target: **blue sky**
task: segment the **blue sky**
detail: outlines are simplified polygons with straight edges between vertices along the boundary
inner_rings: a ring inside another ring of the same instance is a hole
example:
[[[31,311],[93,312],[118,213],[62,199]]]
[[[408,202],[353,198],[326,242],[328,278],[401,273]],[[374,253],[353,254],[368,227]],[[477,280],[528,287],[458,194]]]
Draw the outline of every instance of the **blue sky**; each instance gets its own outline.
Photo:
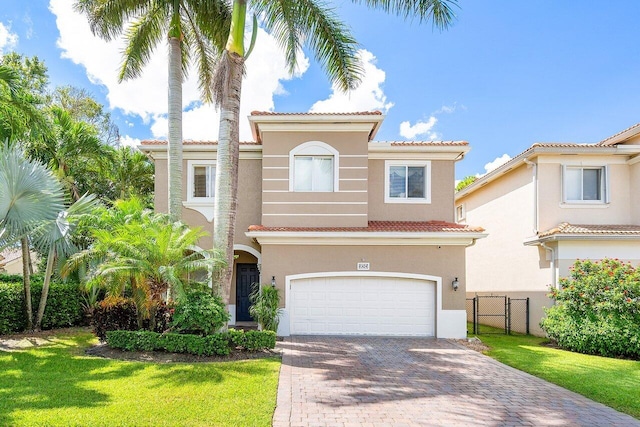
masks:
[[[255,52],[247,63],[248,73],[243,89],[243,116],[256,109],[286,112],[382,110],[387,116],[376,140],[467,140],[473,150],[457,165],[456,178],[485,172],[485,167],[504,155],[514,156],[535,142],[596,142],[640,121],[640,37],[637,32],[640,0],[596,1],[592,0],[572,1],[540,0],[533,2],[506,0],[460,0],[455,24],[445,32],[394,17],[341,0],[334,3],[340,16],[347,22],[361,45],[367,73],[361,88],[347,96],[334,92],[319,66],[306,53],[294,78],[287,76],[276,44],[268,34],[260,32]],[[135,144],[139,139],[164,137],[166,133],[166,48],[161,45],[141,79],[117,85],[116,72],[120,59],[121,43],[107,44],[90,36],[85,19],[73,13],[70,0],[0,0],[0,52],[14,51],[45,60],[53,85],[73,85],[86,88],[111,110],[125,142]],[[185,139],[216,139],[218,118],[212,108],[198,104],[197,84],[191,79],[185,83]],[[240,138],[250,139],[246,123]]]

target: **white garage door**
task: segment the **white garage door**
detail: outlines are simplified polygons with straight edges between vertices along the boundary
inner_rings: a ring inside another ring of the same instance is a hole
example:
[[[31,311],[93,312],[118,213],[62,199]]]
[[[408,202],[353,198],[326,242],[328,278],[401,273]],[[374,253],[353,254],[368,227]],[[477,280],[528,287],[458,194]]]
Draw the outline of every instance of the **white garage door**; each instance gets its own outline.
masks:
[[[291,280],[290,293],[290,320],[291,334],[362,335],[410,336],[435,336],[435,282],[413,279],[385,277],[322,277]]]

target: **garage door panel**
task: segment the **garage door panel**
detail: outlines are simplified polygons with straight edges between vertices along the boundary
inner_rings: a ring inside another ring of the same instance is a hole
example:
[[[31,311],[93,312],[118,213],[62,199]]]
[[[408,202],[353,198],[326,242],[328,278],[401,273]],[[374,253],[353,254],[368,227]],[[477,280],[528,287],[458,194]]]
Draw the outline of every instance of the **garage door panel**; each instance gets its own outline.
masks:
[[[293,334],[380,335],[406,335],[433,336],[435,328],[435,283],[423,280],[382,277],[326,277],[292,280],[290,291],[291,330]]]

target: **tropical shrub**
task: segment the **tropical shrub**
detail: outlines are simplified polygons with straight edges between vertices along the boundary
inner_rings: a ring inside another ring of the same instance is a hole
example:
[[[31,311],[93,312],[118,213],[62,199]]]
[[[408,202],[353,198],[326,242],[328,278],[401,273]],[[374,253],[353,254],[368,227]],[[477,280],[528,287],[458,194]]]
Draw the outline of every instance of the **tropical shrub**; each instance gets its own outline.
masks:
[[[44,314],[42,325],[43,329],[74,326],[81,324],[83,317],[81,294],[76,283],[61,283],[53,282],[50,287],[47,305]],[[4,334],[24,331],[27,327],[27,321],[24,309],[24,292],[21,275],[18,282],[13,276],[0,276],[0,334]],[[33,291],[31,295],[33,307],[39,304],[43,280],[41,276],[33,276],[31,286]]]
[[[560,289],[552,289],[550,296],[557,304],[545,310],[547,317],[541,322],[541,326],[549,336],[563,348],[577,352],[614,357],[640,358],[640,270],[616,259],[605,259],[601,261],[577,261],[571,269],[570,277],[560,279]]]
[[[127,293],[131,296],[135,304],[139,324],[149,321],[151,330],[157,329],[153,324],[157,316],[156,309],[167,300],[171,301],[181,297],[184,291],[194,284],[191,273],[199,270],[212,271],[224,264],[216,251],[195,249],[195,245],[207,234],[200,229],[192,229],[182,222],[175,222],[167,215],[143,210],[141,200],[131,199],[124,201],[117,201],[111,209],[103,209],[97,213],[96,224],[90,231],[93,242],[91,247],[72,256],[63,268],[63,274],[67,275],[83,266],[89,266],[90,283],[103,288],[108,296],[119,297]]]
[[[280,298],[278,289],[272,286],[265,285],[261,286],[255,285],[253,291],[249,296],[251,304],[249,308],[250,315],[258,322],[263,330],[277,332],[282,309],[279,308],[279,304]]]
[[[220,297],[212,295],[209,290],[200,289],[186,291],[185,295],[178,299],[175,305],[172,320],[170,327],[175,332],[188,334],[207,335],[213,334],[222,328],[230,318],[225,306]]]
[[[176,353],[187,353],[201,356],[228,355],[232,349],[252,351],[258,351],[275,348],[275,333],[268,331],[250,331],[246,333],[242,331],[225,332],[204,336],[186,334],[166,333],[162,334],[149,331],[130,331],[119,330],[106,332],[106,342],[111,347],[131,351],[166,351]],[[242,346],[235,345],[238,342],[243,342]]]
[[[107,297],[93,308],[91,319],[91,325],[96,336],[102,341],[106,340],[107,332],[118,330],[134,331],[143,330],[149,330],[152,323],[148,320],[139,321],[135,302],[131,298],[113,297]],[[171,315],[171,308],[161,303],[156,310],[156,316],[153,328],[154,331],[161,332],[167,330]]]
[[[276,332],[264,330],[262,331],[246,331],[230,329],[227,333],[231,346],[249,351],[255,351],[263,349],[271,349],[275,347],[276,343]]]

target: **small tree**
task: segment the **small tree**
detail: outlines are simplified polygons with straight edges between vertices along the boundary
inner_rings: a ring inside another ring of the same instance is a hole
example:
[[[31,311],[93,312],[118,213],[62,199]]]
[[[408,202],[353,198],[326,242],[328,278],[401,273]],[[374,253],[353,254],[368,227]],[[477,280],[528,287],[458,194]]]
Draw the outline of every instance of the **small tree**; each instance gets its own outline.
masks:
[[[541,321],[541,326],[551,338],[564,348],[573,351],[590,354],[599,354],[605,356],[616,356],[640,358],[640,271],[628,264],[615,259],[605,259],[601,261],[578,260],[571,269],[570,277],[560,279],[560,289],[552,289],[550,296],[557,304],[545,310],[547,317]]]
[[[472,184],[476,181],[477,177],[473,175],[469,175],[461,180],[456,186],[455,189],[456,192],[460,191],[468,186]]]

